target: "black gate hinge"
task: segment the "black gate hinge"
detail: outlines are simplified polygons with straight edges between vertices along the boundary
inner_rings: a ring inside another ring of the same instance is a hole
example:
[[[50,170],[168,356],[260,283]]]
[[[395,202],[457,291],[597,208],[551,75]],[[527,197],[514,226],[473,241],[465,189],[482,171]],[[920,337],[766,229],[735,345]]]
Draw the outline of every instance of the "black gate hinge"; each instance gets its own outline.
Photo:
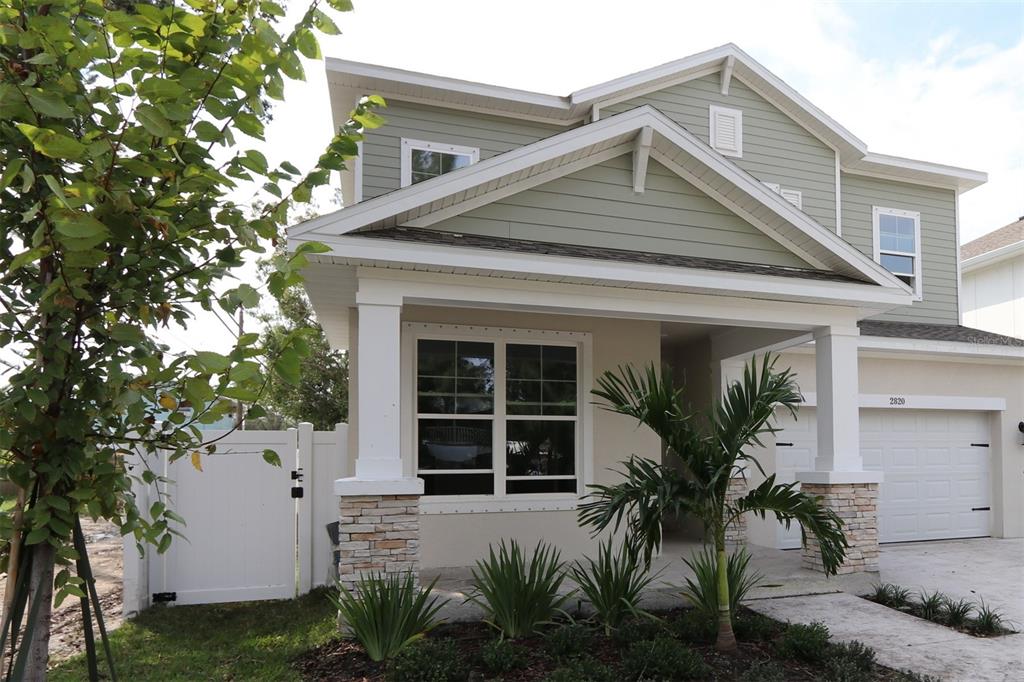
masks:
[[[176,592],[158,592],[152,594],[152,603],[162,603],[173,602],[177,600],[177,596]]]

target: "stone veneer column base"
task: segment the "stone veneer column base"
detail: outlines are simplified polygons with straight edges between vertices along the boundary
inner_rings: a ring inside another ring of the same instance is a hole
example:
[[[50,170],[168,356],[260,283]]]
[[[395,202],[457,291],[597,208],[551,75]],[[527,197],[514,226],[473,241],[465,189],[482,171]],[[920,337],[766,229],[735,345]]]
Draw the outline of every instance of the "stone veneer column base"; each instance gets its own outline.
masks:
[[[878,483],[813,483],[803,482],[800,487],[803,492],[822,497],[825,505],[833,509],[844,522],[844,529],[849,545],[845,562],[838,570],[839,575],[862,572],[877,572],[879,568],[879,550],[877,518]],[[803,567],[820,572],[824,571],[817,542],[810,535],[802,556]]]
[[[745,544],[747,540],[747,522],[745,516],[741,515],[726,527],[725,534],[725,539],[727,543],[738,544]],[[726,493],[726,502],[731,504],[748,493],[748,485],[747,481],[744,477],[740,476],[731,478]]]
[[[338,570],[340,584],[350,591],[363,576],[388,576],[412,572],[418,585],[419,569],[419,494],[364,495],[340,495],[339,553]]]

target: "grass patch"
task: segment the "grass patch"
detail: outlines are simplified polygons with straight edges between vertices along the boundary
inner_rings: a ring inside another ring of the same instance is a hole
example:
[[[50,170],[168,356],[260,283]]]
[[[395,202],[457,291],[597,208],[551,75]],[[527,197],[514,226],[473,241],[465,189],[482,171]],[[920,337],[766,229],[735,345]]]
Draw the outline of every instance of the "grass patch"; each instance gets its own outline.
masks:
[[[324,589],[318,589],[296,600],[250,602],[234,604],[166,607],[160,606],[146,610],[111,633],[111,645],[118,679],[139,681],[250,680],[297,680],[302,679],[290,663],[298,655],[337,636],[336,613]],[[62,663],[50,672],[52,682],[76,682],[89,678],[84,656],[78,656]]]

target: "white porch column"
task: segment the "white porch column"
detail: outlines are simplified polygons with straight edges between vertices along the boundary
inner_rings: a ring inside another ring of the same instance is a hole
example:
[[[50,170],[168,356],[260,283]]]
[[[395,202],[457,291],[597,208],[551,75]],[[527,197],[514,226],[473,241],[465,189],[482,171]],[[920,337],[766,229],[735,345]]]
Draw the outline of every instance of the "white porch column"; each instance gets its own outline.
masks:
[[[881,472],[864,470],[859,437],[859,393],[858,346],[859,330],[855,328],[826,327],[815,330],[817,412],[817,452],[813,471],[797,473],[803,492],[821,497],[824,504],[832,508],[842,520],[849,547],[844,564],[839,569],[839,573],[877,571],[879,553],[877,519],[878,486],[882,479]],[[821,556],[816,542],[809,538],[803,553],[803,565],[809,569],[822,570]]]
[[[354,477],[335,480],[334,490],[340,498],[339,517],[338,573],[340,584],[351,590],[363,576],[413,572],[418,578],[419,562],[419,498],[423,491],[423,481],[416,477],[403,477],[400,407],[401,366],[400,359],[401,329],[401,300],[364,300],[362,291],[357,299],[358,323],[351,369],[355,376],[356,395],[351,397],[359,406],[352,414],[357,425]]]

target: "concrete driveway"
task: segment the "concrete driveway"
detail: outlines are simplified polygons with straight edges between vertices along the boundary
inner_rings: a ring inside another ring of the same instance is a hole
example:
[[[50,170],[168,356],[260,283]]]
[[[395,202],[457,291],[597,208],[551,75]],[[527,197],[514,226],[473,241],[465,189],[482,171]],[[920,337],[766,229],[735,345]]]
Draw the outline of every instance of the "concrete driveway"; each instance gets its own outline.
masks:
[[[916,592],[923,589],[929,591],[938,590],[952,597],[977,601],[983,598],[987,604],[997,607],[1013,621],[1017,630],[1024,629],[1024,539],[981,538],[977,539],[892,544],[882,545],[879,576],[882,581],[897,584]]]

